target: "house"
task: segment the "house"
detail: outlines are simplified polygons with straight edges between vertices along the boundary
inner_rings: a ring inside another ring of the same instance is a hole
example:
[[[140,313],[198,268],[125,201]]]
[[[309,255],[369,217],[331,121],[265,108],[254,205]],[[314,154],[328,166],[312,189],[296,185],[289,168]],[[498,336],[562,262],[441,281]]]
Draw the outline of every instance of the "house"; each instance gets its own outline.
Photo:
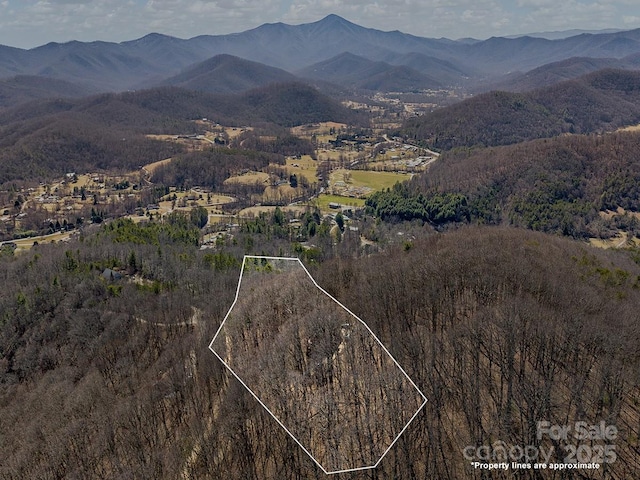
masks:
[[[120,273],[108,268],[107,268],[103,271],[102,276],[103,278],[108,281],[120,280],[123,277]]]

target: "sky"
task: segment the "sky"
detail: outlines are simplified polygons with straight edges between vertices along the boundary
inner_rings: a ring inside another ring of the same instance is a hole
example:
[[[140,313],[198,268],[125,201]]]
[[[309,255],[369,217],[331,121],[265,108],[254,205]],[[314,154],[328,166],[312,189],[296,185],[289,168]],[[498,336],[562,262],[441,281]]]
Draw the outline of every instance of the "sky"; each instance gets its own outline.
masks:
[[[52,42],[104,40],[118,42],[135,39],[154,32],[185,38],[205,34],[214,35],[241,32],[266,23],[281,22],[295,24],[315,22],[332,12],[362,26],[388,31],[396,30],[424,37],[457,39],[467,37],[482,39],[495,36],[576,29],[595,30],[609,28],[631,29],[640,27],[640,2],[636,0],[379,0],[375,2],[360,0],[69,0],[0,0],[0,44],[23,48],[30,48]]]

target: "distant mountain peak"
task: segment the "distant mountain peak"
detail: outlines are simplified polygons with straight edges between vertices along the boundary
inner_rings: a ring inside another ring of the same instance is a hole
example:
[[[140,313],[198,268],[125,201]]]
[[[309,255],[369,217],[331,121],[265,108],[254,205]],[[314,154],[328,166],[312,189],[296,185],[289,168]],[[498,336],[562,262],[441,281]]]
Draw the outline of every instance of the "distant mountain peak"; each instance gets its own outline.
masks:
[[[344,22],[351,23],[342,17],[336,14],[331,13],[326,16],[322,19],[321,18],[320,22],[339,22],[343,23]]]
[[[341,27],[355,28],[362,29],[366,29],[366,28],[352,22],[338,15],[334,14],[329,14],[320,20],[316,22],[311,23],[308,25],[321,25],[321,26],[334,28]]]
[[[130,41],[122,42],[123,45],[140,45],[153,44],[162,41],[170,41],[177,40],[177,38],[172,36],[167,35],[155,32],[152,32],[140,38]]]
[[[145,40],[158,39],[162,38],[163,39],[170,38],[174,38],[168,35],[156,32],[152,32],[148,34],[140,38],[140,40]]]

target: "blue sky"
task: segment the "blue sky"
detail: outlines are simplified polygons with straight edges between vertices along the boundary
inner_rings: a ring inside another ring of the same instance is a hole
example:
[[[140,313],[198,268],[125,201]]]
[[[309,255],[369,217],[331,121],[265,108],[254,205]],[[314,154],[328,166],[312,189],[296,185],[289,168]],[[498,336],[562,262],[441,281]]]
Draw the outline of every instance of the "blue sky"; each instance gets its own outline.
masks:
[[[467,37],[484,38],[522,33],[575,29],[640,28],[640,2],[636,0],[380,0],[376,2],[357,0],[347,2],[341,0],[47,0],[0,0],[0,44],[29,48],[53,41],[90,40],[122,41],[138,38],[150,32],[157,32],[184,38],[205,34],[224,34],[243,31],[268,22],[282,22],[296,24],[317,21],[331,12],[364,26],[385,30],[397,30],[422,36],[455,38]]]

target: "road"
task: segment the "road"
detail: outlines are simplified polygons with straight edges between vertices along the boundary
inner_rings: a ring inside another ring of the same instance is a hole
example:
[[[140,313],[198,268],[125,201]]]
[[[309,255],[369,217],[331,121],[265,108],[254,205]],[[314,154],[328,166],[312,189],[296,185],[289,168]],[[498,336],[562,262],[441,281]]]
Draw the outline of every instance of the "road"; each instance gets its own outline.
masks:
[[[51,234],[14,240],[10,241],[16,244],[19,250],[26,250],[31,248],[36,241],[39,244],[43,244],[50,243],[56,241],[65,241],[69,240],[76,231],[72,231],[70,232],[58,232]]]

